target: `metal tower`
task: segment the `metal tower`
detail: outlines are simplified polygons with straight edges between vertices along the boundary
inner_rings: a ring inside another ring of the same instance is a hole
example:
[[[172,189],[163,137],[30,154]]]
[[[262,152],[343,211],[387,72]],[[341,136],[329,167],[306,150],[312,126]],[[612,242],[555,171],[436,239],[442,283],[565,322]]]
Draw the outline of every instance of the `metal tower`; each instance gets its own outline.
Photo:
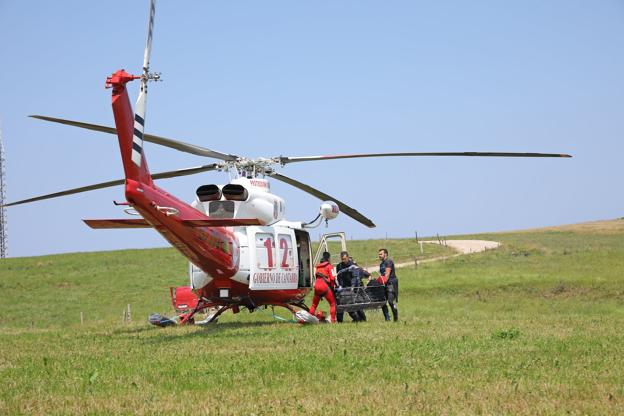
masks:
[[[6,183],[5,160],[4,146],[2,140],[2,129],[0,124],[0,258],[5,258],[8,253],[8,246],[7,223],[6,209],[2,206],[5,204],[6,192]]]

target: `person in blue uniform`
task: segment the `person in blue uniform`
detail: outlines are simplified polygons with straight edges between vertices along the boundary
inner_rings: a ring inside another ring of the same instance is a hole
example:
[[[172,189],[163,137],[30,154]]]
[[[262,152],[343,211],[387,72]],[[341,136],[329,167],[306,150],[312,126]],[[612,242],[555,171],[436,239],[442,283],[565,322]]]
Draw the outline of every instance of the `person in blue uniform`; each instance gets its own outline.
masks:
[[[362,287],[362,278],[370,276],[370,275],[367,271],[362,269],[349,257],[349,253],[345,251],[340,252],[341,262],[336,265],[337,279],[339,288],[358,287]],[[362,321],[366,321],[366,316],[363,310],[358,310],[349,312],[349,315],[354,322]],[[337,312],[337,322],[343,322],[344,312]]]
[[[377,280],[385,287],[387,302],[392,311],[394,321],[398,321],[398,309],[397,305],[398,299],[398,280],[395,271],[395,266],[393,260],[388,255],[388,250],[384,248],[380,248],[378,254],[380,262],[379,272],[380,276]],[[388,306],[384,304],[382,311],[386,321],[390,321]]]

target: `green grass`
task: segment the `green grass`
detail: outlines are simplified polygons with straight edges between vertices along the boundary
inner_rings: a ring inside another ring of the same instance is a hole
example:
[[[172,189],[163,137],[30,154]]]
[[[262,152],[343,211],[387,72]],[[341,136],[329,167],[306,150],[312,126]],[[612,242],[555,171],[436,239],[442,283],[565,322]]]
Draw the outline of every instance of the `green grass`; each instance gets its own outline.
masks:
[[[347,242],[349,255],[362,267],[374,267],[379,265],[378,252],[379,248],[386,248],[389,252],[391,258],[397,263],[404,263],[413,262],[414,258],[421,260],[437,257],[454,255],[457,252],[450,248],[436,244],[423,244],[423,251],[421,254],[419,243],[414,239],[392,239],[388,240],[380,239],[378,240],[359,240]],[[341,244],[337,241],[329,241],[329,251],[332,256],[331,260],[334,264],[340,261]],[[312,248],[313,257],[318,247],[318,243],[313,243]]]
[[[502,241],[501,249],[400,270],[400,323],[384,323],[379,313],[369,313],[369,323],[307,326],[274,322],[265,312],[228,314],[211,328],[185,327],[158,329],[143,323],[148,311],[170,312],[167,287],[186,283],[185,260],[169,249],[64,255],[1,261],[0,269],[0,414],[287,414],[624,414],[624,220],[581,227],[460,237]],[[379,241],[353,243],[350,251],[366,253],[370,244],[375,255]],[[121,324],[122,308],[131,302],[135,323]],[[82,310],[86,324],[78,322]]]

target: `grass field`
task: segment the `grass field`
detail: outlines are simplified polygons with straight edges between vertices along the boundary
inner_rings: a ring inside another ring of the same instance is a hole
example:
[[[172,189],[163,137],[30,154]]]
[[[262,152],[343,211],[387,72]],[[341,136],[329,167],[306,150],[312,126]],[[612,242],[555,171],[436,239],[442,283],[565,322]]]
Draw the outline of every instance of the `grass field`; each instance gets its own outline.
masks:
[[[186,284],[185,261],[170,249],[78,254],[3,260],[0,265],[0,414],[335,414],[624,414],[624,219],[576,226],[464,237],[502,241],[501,249],[400,270],[400,322],[386,324],[378,312],[369,314],[368,323],[308,326],[276,322],[265,312],[226,314],[215,327],[150,328],[145,322],[148,311],[170,312],[167,286]],[[361,256],[391,242],[355,242],[349,250]],[[132,303],[134,323],[122,324],[122,308]],[[425,245],[425,256],[445,255],[447,248]],[[396,251],[412,243],[406,241],[393,243]]]

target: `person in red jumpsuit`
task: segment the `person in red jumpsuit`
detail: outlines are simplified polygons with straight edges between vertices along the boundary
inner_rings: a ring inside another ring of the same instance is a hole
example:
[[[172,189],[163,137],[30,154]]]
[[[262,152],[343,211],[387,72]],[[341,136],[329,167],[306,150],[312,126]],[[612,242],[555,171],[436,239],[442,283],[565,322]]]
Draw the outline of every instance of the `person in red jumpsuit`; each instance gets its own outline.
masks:
[[[316,280],[314,286],[314,292],[313,301],[309,312],[314,315],[321,298],[325,298],[330,304],[330,321],[335,324],[336,320],[336,302],[334,294],[335,284],[335,277],[333,273],[333,267],[330,261],[330,253],[324,252],[322,257],[322,261],[316,266],[316,273],[315,271]]]

